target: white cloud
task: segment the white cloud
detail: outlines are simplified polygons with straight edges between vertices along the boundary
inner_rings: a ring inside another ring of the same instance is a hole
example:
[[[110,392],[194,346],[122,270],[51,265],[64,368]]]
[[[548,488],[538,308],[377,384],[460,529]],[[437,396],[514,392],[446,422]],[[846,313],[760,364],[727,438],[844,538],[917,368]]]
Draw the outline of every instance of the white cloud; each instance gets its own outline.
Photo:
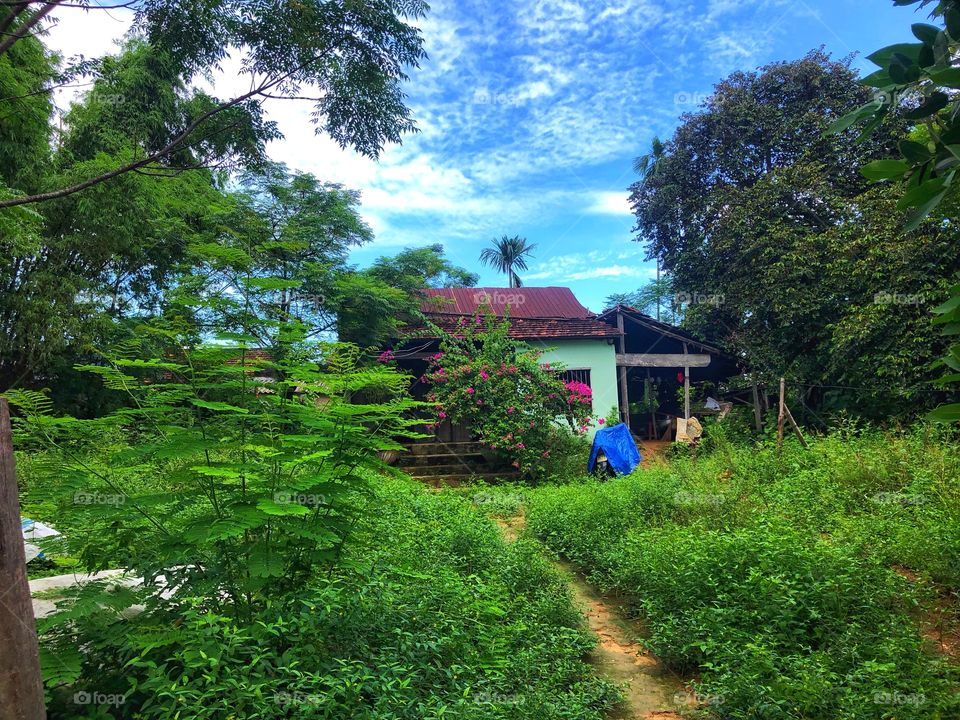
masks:
[[[595,214],[624,215],[632,215],[632,210],[629,201],[629,194],[625,192],[602,191],[593,193],[590,197],[590,203],[587,208],[587,212]]]

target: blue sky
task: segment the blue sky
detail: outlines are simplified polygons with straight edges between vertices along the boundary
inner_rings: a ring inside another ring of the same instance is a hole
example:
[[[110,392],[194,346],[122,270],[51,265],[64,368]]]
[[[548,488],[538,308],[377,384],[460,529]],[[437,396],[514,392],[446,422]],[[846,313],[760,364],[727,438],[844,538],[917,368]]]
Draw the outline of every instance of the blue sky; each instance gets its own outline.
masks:
[[[910,39],[909,24],[925,19],[910,8],[894,8],[891,0],[437,0],[421,25],[430,57],[412,76],[406,92],[422,132],[385,151],[378,163],[359,157],[314,134],[309,105],[278,101],[267,108],[287,138],[271,144],[270,155],[294,167],[362,191],[363,214],[376,233],[376,242],[353,253],[353,260],[362,265],[406,246],[442,242],[452,260],[481,274],[481,284],[503,285],[503,278],[478,264],[479,251],[495,236],[520,234],[538,245],[529,272],[520,274],[528,285],[567,285],[590,309],[599,310],[607,293],[635,289],[652,275],[641,244],[634,242],[626,189],[633,179],[632,159],[647,150],[653,135],[669,136],[682,113],[695,110],[717,81],[736,69],[750,70],[769,62],[795,59],[821,44],[837,58],[857,52],[856,67],[869,67],[863,56],[884,45]],[[64,8],[50,43],[67,53],[97,54],[127,27],[123,15],[81,14]],[[213,82],[216,93],[227,98],[238,81],[229,66]]]

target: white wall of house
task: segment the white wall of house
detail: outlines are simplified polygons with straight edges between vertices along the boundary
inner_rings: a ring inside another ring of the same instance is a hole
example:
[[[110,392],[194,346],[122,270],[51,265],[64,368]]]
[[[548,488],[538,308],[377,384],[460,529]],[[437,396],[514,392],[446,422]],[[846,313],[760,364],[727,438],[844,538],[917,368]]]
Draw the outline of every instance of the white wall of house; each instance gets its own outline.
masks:
[[[542,343],[530,343],[546,348],[539,362],[562,363],[568,370],[589,369],[593,401],[592,413],[594,420],[588,433],[591,437],[599,426],[595,418],[606,417],[618,404],[616,357],[615,345],[605,337],[595,339],[557,339]]]

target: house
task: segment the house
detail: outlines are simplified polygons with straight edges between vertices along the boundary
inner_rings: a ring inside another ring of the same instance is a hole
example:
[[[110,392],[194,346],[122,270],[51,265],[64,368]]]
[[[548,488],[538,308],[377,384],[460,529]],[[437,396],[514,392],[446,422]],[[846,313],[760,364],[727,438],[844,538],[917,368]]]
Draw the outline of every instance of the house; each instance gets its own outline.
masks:
[[[542,350],[541,362],[558,363],[565,367],[564,376],[588,384],[593,391],[592,412],[593,417],[605,417],[618,404],[615,342],[620,335],[617,329],[600,320],[577,300],[570,289],[561,287],[531,287],[527,288],[453,288],[427,289],[421,310],[430,321],[443,330],[455,332],[462,318],[472,318],[481,312],[493,312],[498,318],[508,314],[511,323],[509,335]],[[395,356],[400,367],[410,370],[418,377],[425,371],[428,358],[438,350],[438,339],[427,336],[421,332],[416,339],[395,350]],[[470,429],[446,426],[438,429],[438,436],[445,441],[467,441]]]
[[[598,315],[585,308],[567,287],[525,287],[521,288],[446,288],[425,290],[421,310],[430,321],[443,330],[455,332],[462,318],[471,318],[482,312],[493,312],[497,317],[510,316],[510,336],[543,350],[542,361],[563,364],[565,377],[586,383],[592,390],[592,416],[599,419],[616,410],[635,434],[643,438],[661,438],[674,427],[676,417],[691,417],[690,384],[706,382],[717,384],[738,373],[737,363],[718,349],[700,341],[680,329],[658,321],[628,306],[617,306]],[[428,358],[438,351],[438,339],[421,332],[393,350],[399,366],[420,377],[427,368]],[[438,440],[445,442],[469,442],[470,429],[447,424],[436,430]],[[425,387],[417,383],[414,394],[426,394]],[[678,390],[684,388],[685,402],[677,402]],[[590,434],[598,428],[595,421]]]

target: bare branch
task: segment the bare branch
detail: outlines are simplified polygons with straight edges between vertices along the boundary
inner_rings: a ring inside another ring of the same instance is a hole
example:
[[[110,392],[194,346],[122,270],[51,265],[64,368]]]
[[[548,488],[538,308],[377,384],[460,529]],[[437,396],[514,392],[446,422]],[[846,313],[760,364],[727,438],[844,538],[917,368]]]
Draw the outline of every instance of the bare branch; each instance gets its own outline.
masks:
[[[14,43],[26,36],[30,29],[38,23],[60,4],[60,0],[53,0],[52,2],[48,2],[29,19],[22,24],[0,44],[0,55],[4,54],[12,47]]]

